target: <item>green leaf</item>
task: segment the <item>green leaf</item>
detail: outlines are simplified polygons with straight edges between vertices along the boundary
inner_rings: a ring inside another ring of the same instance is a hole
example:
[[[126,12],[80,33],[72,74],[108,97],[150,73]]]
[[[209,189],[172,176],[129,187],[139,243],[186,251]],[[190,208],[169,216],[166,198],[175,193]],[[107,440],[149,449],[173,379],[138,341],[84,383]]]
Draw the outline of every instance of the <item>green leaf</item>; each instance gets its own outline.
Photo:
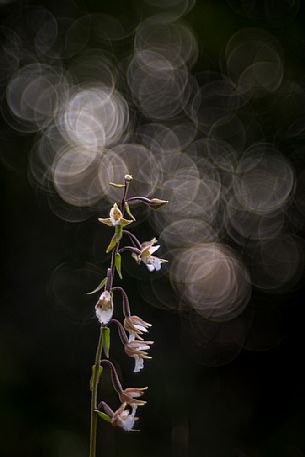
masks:
[[[114,187],[119,188],[124,188],[125,186],[125,184],[118,184],[111,182],[109,184]]]
[[[107,277],[105,277],[96,288],[92,291],[87,293],[88,294],[92,294],[97,292],[102,289],[105,285],[107,281]]]
[[[125,202],[125,208],[127,213],[132,220],[135,221],[135,218],[131,212],[128,202]]]
[[[122,236],[122,231],[123,229],[121,225],[116,225],[115,228],[115,236],[117,241],[121,240]]]
[[[122,279],[121,266],[121,255],[118,253],[116,253],[115,256],[115,266],[118,274],[121,279]]]
[[[95,373],[95,365],[93,365],[92,368],[92,372],[90,382],[90,388],[91,392],[93,390],[93,386]],[[99,382],[100,378],[102,374],[103,368],[102,366],[99,366],[97,382]]]
[[[95,411],[100,418],[107,422],[110,422],[111,424],[111,418],[106,414],[100,411],[96,410]]]
[[[102,333],[103,349],[105,354],[107,358],[109,358],[110,340],[110,330],[109,328],[105,326],[106,327],[102,327]]]
[[[106,253],[108,253],[116,246],[117,242],[117,238],[116,234],[114,234],[106,250]]]

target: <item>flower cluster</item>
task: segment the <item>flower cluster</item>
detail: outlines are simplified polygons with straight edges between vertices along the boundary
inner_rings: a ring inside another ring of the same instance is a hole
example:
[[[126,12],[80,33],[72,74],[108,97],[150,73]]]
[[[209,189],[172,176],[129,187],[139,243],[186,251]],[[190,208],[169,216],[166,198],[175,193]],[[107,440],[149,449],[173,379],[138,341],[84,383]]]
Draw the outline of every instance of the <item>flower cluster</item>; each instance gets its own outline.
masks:
[[[109,359],[110,339],[110,326],[115,326],[127,356],[134,359],[134,372],[140,372],[144,367],[144,360],[152,358],[148,354],[153,341],[144,340],[145,335],[152,325],[136,315],[132,315],[130,311],[129,299],[123,287],[113,285],[115,273],[122,279],[121,264],[121,254],[125,252],[130,253],[132,257],[139,265],[142,261],[150,272],[159,271],[163,263],[168,262],[154,255],[160,247],[155,237],[149,241],[140,242],[134,234],[124,228],[136,221],[130,209],[129,204],[138,201],[148,205],[152,208],[159,208],[168,202],[157,198],[137,197],[127,198],[128,187],[133,178],[127,174],[124,179],[124,184],[110,184],[124,190],[122,201],[114,203],[109,213],[109,218],[98,218],[101,223],[114,228],[114,233],[106,251],[111,253],[111,263],[106,276],[92,293],[95,293],[103,289],[95,307],[97,319],[101,325],[100,337],[94,366],[92,371],[91,388],[92,393],[91,438],[96,415],[116,426],[120,427],[126,431],[134,431],[134,425],[138,418],[135,416],[138,406],[144,406],[147,402],[140,399],[147,387],[141,388],[123,388],[114,365]],[[97,404],[97,389],[104,366],[110,367],[113,387],[117,394],[121,405],[114,411],[103,401]],[[114,298],[117,292],[121,295],[124,318],[123,322],[113,317],[114,313]],[[121,242],[127,238],[129,242],[121,247]],[[107,358],[101,359],[103,351]],[[129,218],[125,218],[125,210]]]

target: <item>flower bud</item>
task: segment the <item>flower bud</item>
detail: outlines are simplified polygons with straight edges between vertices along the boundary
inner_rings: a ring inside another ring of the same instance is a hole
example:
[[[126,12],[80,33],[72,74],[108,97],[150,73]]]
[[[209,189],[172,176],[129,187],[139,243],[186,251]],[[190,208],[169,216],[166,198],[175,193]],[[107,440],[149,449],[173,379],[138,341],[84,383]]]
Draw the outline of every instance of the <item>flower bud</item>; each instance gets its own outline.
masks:
[[[133,179],[132,175],[127,174],[124,176],[124,180],[127,182],[129,182],[133,181]]]
[[[161,207],[168,203],[168,201],[159,199],[157,198],[152,198],[154,199],[150,199],[149,205],[151,206],[149,207],[156,209]]]

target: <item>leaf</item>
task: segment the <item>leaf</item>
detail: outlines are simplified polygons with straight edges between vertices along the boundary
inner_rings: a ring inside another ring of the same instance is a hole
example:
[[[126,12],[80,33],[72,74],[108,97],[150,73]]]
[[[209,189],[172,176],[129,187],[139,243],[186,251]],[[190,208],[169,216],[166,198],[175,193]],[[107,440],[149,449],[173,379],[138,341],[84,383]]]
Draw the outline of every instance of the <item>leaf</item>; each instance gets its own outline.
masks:
[[[116,246],[117,242],[117,238],[116,234],[114,234],[106,250],[106,253],[108,253]]]
[[[121,225],[116,225],[115,228],[115,236],[117,241],[121,240],[122,236],[122,231],[123,229]]]
[[[109,327],[105,326],[106,327],[102,327],[102,333],[103,349],[105,354],[107,358],[109,358],[110,340],[110,331]]]
[[[136,220],[135,218],[131,212],[128,202],[125,202],[125,207],[126,211],[130,218],[134,221]]]
[[[100,411],[96,410],[95,411],[100,418],[107,422],[111,422],[111,420],[110,416],[109,416],[106,414]]]
[[[95,373],[95,365],[93,365],[92,368],[92,372],[90,382],[90,388],[91,392],[93,390],[93,386]],[[97,383],[98,383],[102,374],[103,368],[102,366],[99,366],[99,370],[98,374]]]
[[[87,293],[88,294],[92,294],[97,292],[102,289],[105,285],[107,281],[107,277],[105,277],[96,288],[92,291]]]
[[[120,279],[122,279],[121,266],[121,255],[118,253],[116,253],[115,258],[115,265],[118,275],[119,275]]]
[[[114,187],[119,188],[124,188],[125,186],[125,184],[118,184],[111,182],[109,184]]]

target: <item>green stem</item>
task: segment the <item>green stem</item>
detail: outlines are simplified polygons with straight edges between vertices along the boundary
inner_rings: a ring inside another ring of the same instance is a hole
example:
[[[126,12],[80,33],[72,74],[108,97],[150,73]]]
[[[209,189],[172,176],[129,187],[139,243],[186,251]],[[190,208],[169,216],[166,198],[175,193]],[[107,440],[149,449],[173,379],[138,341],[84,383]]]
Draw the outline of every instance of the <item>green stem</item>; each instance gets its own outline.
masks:
[[[93,378],[91,398],[91,414],[90,437],[90,450],[89,457],[96,457],[96,447],[97,425],[97,413],[95,412],[97,409],[97,394],[99,379],[99,374],[100,362],[102,353],[103,345],[103,341],[102,326],[100,329],[100,334],[96,353],[94,374]],[[112,252],[111,269],[111,285],[109,289],[111,290],[114,276],[115,272],[115,260],[114,262],[116,252],[118,252],[120,242],[118,242],[115,248]],[[121,204],[122,208],[122,213],[124,216],[124,210],[125,202],[127,195],[129,183],[125,182],[124,192]]]
[[[101,326],[98,344],[96,353],[95,362],[94,374],[93,378],[91,398],[91,416],[90,439],[90,452],[89,457],[96,457],[96,446],[97,424],[97,416],[96,412],[97,406],[97,394],[99,378],[99,374],[100,362],[102,353],[103,343],[102,327]]]

